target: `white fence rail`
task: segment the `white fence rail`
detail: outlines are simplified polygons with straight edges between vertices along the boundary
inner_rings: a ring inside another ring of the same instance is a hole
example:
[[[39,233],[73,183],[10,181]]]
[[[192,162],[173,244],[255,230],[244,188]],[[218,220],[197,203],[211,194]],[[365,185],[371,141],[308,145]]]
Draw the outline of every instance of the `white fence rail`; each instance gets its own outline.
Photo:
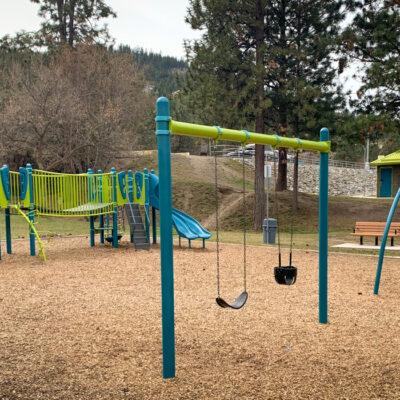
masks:
[[[214,151],[217,156],[221,157],[242,158],[242,147],[222,144],[214,146],[210,146],[210,155],[214,156]],[[365,164],[361,162],[355,162],[343,160],[338,160],[331,158],[329,159],[330,165],[334,167],[354,169],[365,169]],[[319,165],[319,156],[308,153],[299,152],[299,164],[304,164]],[[269,149],[266,153],[266,161],[274,161],[277,157],[277,150],[275,153]],[[254,159],[254,151],[250,150],[245,150],[245,159]],[[293,163],[295,157],[288,157],[288,162]]]

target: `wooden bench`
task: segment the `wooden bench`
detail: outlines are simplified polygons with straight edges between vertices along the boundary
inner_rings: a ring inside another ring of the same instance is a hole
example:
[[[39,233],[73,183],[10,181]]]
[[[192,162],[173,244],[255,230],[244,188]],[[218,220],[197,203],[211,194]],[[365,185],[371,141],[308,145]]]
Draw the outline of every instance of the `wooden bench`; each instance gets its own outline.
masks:
[[[383,236],[384,230],[386,223],[384,222],[356,222],[356,224],[352,235],[360,237],[360,245],[363,245],[363,237],[366,236],[371,237],[375,237],[375,245],[378,246],[378,238]],[[390,237],[390,245],[394,247],[394,239],[396,236],[400,236],[400,222],[392,222],[389,230],[388,237]]]

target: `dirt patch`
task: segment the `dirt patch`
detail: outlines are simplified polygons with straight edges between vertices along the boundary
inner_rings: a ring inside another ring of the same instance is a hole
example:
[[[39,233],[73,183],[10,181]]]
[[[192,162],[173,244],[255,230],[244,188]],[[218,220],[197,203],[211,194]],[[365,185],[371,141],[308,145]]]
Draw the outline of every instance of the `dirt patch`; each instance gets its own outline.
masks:
[[[294,260],[299,269],[298,283],[291,287],[279,287],[273,280],[272,269],[276,261],[275,248],[250,247],[248,253],[248,304],[240,311],[222,310],[215,305],[215,254],[211,243],[206,250],[175,250],[176,335],[177,351],[177,378],[165,383],[161,378],[160,278],[159,248],[146,252],[136,252],[126,243],[118,250],[107,248],[88,248],[86,239],[56,239],[48,247],[49,262],[42,265],[38,259],[27,256],[27,242],[16,242],[16,254],[0,262],[0,399],[66,399],[113,399],[283,399],[287,400],[326,399],[398,399],[400,392],[400,373],[398,299],[400,295],[398,260],[385,260],[380,297],[372,296],[372,288],[376,258],[331,254],[330,259],[330,325],[317,324],[318,284],[317,253],[296,251]],[[241,291],[242,259],[241,246],[222,245],[221,262],[222,294],[230,300]]]

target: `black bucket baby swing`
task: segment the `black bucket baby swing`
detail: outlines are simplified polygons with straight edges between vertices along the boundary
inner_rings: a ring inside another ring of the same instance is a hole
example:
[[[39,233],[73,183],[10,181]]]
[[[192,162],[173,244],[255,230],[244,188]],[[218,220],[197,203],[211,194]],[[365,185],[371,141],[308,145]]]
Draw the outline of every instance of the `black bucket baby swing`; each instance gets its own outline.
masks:
[[[294,220],[294,205],[292,201],[290,216],[290,238],[289,257],[289,261],[288,265],[282,265],[282,258],[281,245],[280,230],[279,213],[280,215],[279,204],[279,199],[277,193],[276,187],[275,186],[274,195],[274,212],[276,217],[277,223],[277,231],[278,253],[278,266],[274,266],[274,277],[277,284],[284,285],[292,285],[296,282],[297,276],[297,268],[292,263],[293,238],[294,228],[293,230]],[[276,166],[277,162],[277,158],[274,151],[273,155],[274,161],[274,176],[276,180],[277,174],[277,170]],[[279,149],[279,153],[284,150]]]

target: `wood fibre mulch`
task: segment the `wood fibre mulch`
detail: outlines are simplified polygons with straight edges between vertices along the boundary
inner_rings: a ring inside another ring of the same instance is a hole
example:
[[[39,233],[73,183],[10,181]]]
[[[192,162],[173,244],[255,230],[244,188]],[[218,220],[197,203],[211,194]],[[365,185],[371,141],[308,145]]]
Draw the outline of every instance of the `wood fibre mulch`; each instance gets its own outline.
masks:
[[[86,238],[56,239],[46,244],[49,261],[44,264],[28,256],[27,243],[22,241],[15,244],[15,254],[0,261],[0,400],[30,399],[113,399],[352,399],[400,399],[400,330],[399,303],[400,259],[385,259],[380,297],[372,295],[376,258],[353,255],[331,254],[329,262],[330,324],[318,325],[318,253],[296,250],[294,258],[299,270],[298,282],[293,287],[281,287],[274,283],[272,270],[276,262],[276,248],[248,247],[248,304],[239,312],[216,307],[215,246],[209,243],[206,250],[175,249],[175,281],[177,378],[167,381],[161,379],[161,330],[159,248],[155,247],[149,252],[137,252],[126,242],[117,250],[107,247],[89,248]],[[222,245],[221,262],[222,295],[231,300],[241,292],[242,250],[241,245]]]

